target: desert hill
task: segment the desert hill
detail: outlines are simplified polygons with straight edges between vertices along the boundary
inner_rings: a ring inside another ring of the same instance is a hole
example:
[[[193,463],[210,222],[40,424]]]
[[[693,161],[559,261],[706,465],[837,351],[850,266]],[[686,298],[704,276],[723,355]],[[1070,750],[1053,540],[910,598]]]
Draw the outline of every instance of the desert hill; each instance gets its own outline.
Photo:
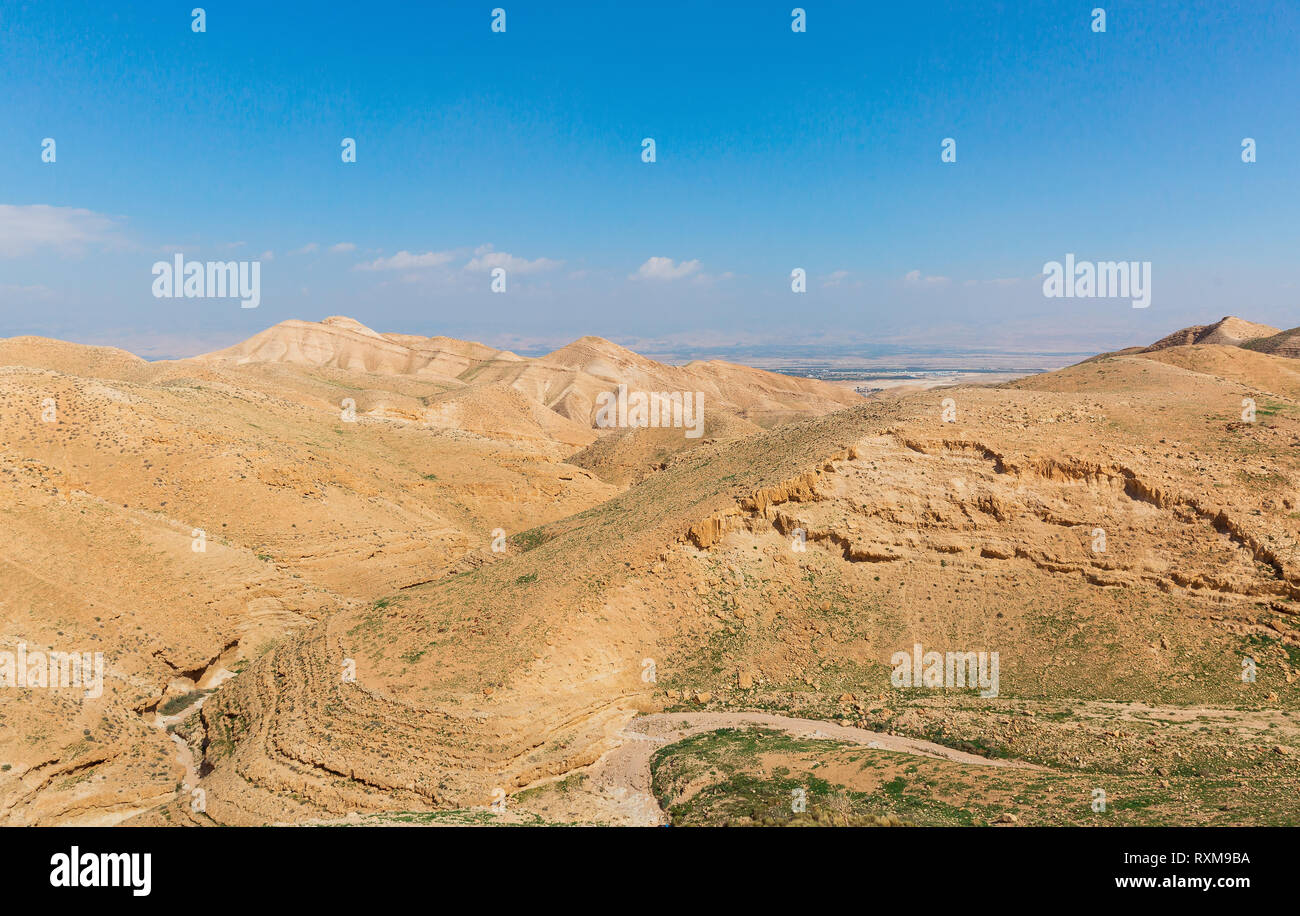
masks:
[[[595,424],[598,395],[624,384],[629,390],[702,392],[709,413],[721,412],[763,426],[856,404],[861,400],[856,394],[821,381],[784,375],[719,361],[694,361],[683,366],[669,366],[647,359],[602,339],[589,336],[535,360],[513,364],[489,364],[474,374],[475,381],[497,381],[511,385],[573,420]]]
[[[287,363],[303,366],[327,367],[359,372],[402,375],[427,375],[450,382],[466,371],[493,359],[520,360],[508,351],[498,351],[480,344],[444,338],[422,338],[410,335],[383,335],[350,318],[335,315],[320,322],[287,320],[235,346],[196,358],[203,361],[228,361],[236,364],[259,363]]]
[[[159,710],[196,709],[200,697],[288,635],[349,605],[428,582],[493,558],[497,540],[599,504],[625,487],[617,446],[604,451],[612,484],[564,458],[595,443],[601,431],[559,413],[508,384],[474,373],[525,361],[510,353],[447,338],[380,335],[346,318],[287,323],[216,356],[151,363],[120,350],[28,337],[0,343],[0,645],[103,650],[109,660],[103,696],[0,694],[0,715],[16,727],[0,730],[0,800],[8,823],[117,823],[175,795],[176,747],[156,724]],[[710,423],[739,435],[758,429],[720,413]],[[637,430],[669,434],[666,455],[684,446],[681,430]],[[818,410],[795,401],[781,406],[797,413]]]
[[[1275,392],[1292,398],[1300,392],[1300,369],[1289,360],[1300,358],[1300,329],[1279,332],[1276,328],[1227,315],[1218,322],[1181,329],[1146,347],[1132,347],[1090,358],[1083,363],[1106,362],[1125,357],[1137,357],[1156,361],[1225,380],[1235,380],[1266,394]]]
[[[194,359],[204,363],[277,364],[332,368],[371,374],[426,377],[451,387],[493,385],[510,387],[564,417],[591,427],[596,423],[597,395],[621,384],[634,391],[704,391],[708,410],[723,412],[764,425],[848,406],[861,399],[844,389],[814,380],[797,378],[718,361],[698,361],[679,367],[658,363],[602,338],[586,336],[542,357],[530,359],[469,342],[442,337],[426,338],[395,334],[380,334],[349,318],[331,317],[321,322],[285,321],[234,347]]]
[[[1227,316],[1210,325],[1194,326],[1177,331],[1148,346],[1141,352],[1153,352],[1173,347],[1201,344],[1229,346],[1242,346],[1251,341],[1272,336],[1278,333],[1278,329],[1265,325],[1253,323],[1233,316]]]
[[[1129,790],[1197,775],[1156,772],[1164,760],[1196,760],[1195,772],[1226,774],[1271,800],[1258,808],[1251,793],[1222,792],[1224,818],[1279,817],[1273,804],[1300,775],[1293,757],[1298,730],[1267,711],[1298,708],[1300,528],[1294,485],[1300,478],[1300,402],[1251,383],[1265,367],[1250,355],[1232,378],[1144,356],[1115,356],[996,388],[963,387],[900,397],[691,448],[604,503],[540,527],[472,570],[341,612],[281,643],[203,707],[193,727],[204,743],[211,819],[229,823],[325,821],[355,812],[439,811],[487,804],[500,788],[520,807],[621,823],[630,809],[601,788],[612,777],[602,762],[635,716],[646,711],[768,710],[989,749],[1049,768],[1051,779],[1116,782]],[[888,658],[915,644],[1001,651],[1001,695],[910,695],[891,687]],[[1188,707],[1237,724],[1214,730],[1146,725],[1142,715],[1178,719]],[[1238,419],[1244,395],[1266,407],[1255,425]],[[355,685],[336,676],[341,657],[356,662]],[[1258,662],[1259,680],[1242,682],[1242,657]],[[942,422],[940,399],[957,403],[957,423]]]
[[[998,387],[957,386],[839,409],[820,385],[720,363],[667,367],[593,337],[534,360],[444,339],[382,335],[336,318],[260,338],[246,353],[144,365],[113,352],[26,340],[0,342],[0,643],[102,650],[107,658],[104,694],[0,692],[0,808],[7,823],[265,824],[428,819],[505,800],[519,822],[650,823],[665,814],[623,769],[634,718],[653,711],[722,724],[738,712],[800,717],[867,735],[853,754],[909,780],[908,798],[932,793],[901,769],[898,744],[951,747],[944,778],[965,783],[962,797],[925,796],[938,823],[977,796],[1037,823],[1086,804],[1098,783],[1122,798],[1160,798],[1145,816],[1186,823],[1300,823],[1300,613],[1300,388],[1292,360],[1235,346],[1196,344],[1112,355]],[[661,748],[654,760],[674,817],[692,823],[769,816],[735,807],[711,776],[741,766],[713,739]],[[707,391],[704,436],[687,441],[676,429],[594,429],[583,401],[614,383]],[[888,659],[920,642],[928,649],[1000,652],[1000,695],[894,688]],[[820,738],[770,757],[850,788],[874,785],[847,769],[843,749]],[[788,799],[790,790],[761,766],[747,778]],[[991,760],[1042,767],[1029,776],[977,764]],[[1256,422],[1242,421],[1242,400],[1257,402]],[[1257,680],[1242,680],[1243,658],[1259,666]],[[190,806],[196,783],[206,809]]]
[[[1183,368],[1192,372],[1207,374],[1226,380],[1234,380],[1261,392],[1279,394],[1289,398],[1300,398],[1300,365],[1288,359],[1264,354],[1247,347],[1234,347],[1211,345],[1173,347],[1145,354],[1141,357]]]
[[[1295,328],[1279,332],[1271,336],[1254,339],[1243,345],[1249,349],[1266,354],[1293,359],[1300,359],[1300,328]]]
[[[12,337],[0,340],[0,366],[18,366],[93,377],[118,379],[126,381],[147,379],[152,373],[148,361],[118,348],[86,345],[33,336]]]
[[[655,472],[663,469],[672,457],[691,448],[721,440],[738,438],[760,432],[761,426],[727,413],[711,412],[705,415],[703,435],[696,439],[684,439],[679,429],[643,428],[616,430],[602,436],[580,451],[568,456],[569,463],[588,469],[604,480],[621,486],[636,482]]]
[[[591,444],[597,437],[596,431],[564,416],[528,398],[515,389],[501,384],[483,384],[427,398],[421,418],[429,427],[468,432],[498,441],[527,442],[537,449],[550,453],[558,460]]]

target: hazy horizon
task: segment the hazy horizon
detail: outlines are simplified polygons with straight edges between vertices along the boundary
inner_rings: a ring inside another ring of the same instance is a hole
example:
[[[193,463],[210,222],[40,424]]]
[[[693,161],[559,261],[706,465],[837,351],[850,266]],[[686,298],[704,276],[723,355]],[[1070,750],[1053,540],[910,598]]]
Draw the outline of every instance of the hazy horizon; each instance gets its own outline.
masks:
[[[904,342],[858,340],[785,342],[697,338],[691,341],[672,337],[653,338],[615,335],[607,340],[662,362],[720,359],[768,368],[808,365],[886,366],[904,368],[914,359],[916,367],[995,363],[1008,367],[1060,367],[1061,360],[1082,359],[1100,351],[1083,350],[910,345]],[[226,332],[207,339],[157,338],[135,332],[94,332],[53,338],[73,343],[118,348],[151,361],[187,359],[236,345],[273,325],[248,332]],[[473,341],[529,357],[545,355],[587,335],[538,337],[503,334],[478,337],[435,333],[427,336],[444,336]],[[20,329],[3,337],[36,336],[51,337],[41,331]],[[377,327],[380,333],[411,333],[402,327]],[[319,315],[297,320],[320,321],[329,316]]]

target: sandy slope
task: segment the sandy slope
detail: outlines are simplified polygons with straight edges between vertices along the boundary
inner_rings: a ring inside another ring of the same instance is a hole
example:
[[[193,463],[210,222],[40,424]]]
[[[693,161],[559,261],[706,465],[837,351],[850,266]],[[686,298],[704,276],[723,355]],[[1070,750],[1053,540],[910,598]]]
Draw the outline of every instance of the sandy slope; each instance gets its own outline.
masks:
[[[1154,352],[1170,348],[1197,345],[1241,346],[1248,342],[1278,334],[1278,329],[1266,325],[1254,323],[1232,316],[1226,316],[1211,325],[1195,326],[1179,330],[1149,346],[1142,352]]]
[[[349,607],[496,559],[492,544],[601,503],[621,488],[563,459],[597,440],[598,432],[499,381],[465,381],[460,376],[521,361],[509,353],[450,339],[380,335],[347,318],[318,323],[289,321],[218,357],[151,363],[120,351],[32,337],[0,342],[0,646],[104,653],[107,669],[104,696],[85,699],[74,690],[0,694],[0,817],[10,823],[116,823],[175,797],[175,748],[164,732],[151,727],[155,707],[170,697],[213,685],[218,671],[250,665],[286,636]],[[794,402],[790,409],[812,413],[818,408]]]
[[[1221,774],[1264,799],[1299,776],[1290,731],[1242,732],[1215,709],[1299,712],[1300,409],[1290,360],[1235,347],[1200,345],[1114,355],[996,388],[953,386],[829,412],[818,387],[733,367],[663,367],[590,337],[537,361],[373,332],[341,320],[315,327],[271,361],[225,357],[147,365],[91,349],[9,343],[10,365],[0,369],[0,622],[4,644],[104,648],[109,670],[104,697],[91,701],[68,691],[0,695],[0,814],[8,823],[314,823],[361,813],[449,810],[487,804],[498,786],[511,793],[581,773],[627,740],[629,722],[642,713],[760,714],[817,720],[978,753],[989,748],[1066,773],[1116,772],[1156,780],[1165,765]],[[563,455],[591,434],[581,398],[624,378],[649,385],[716,384],[727,421],[684,449],[639,431],[588,444],[571,464]],[[913,694],[890,685],[890,655],[914,645],[1001,653],[1001,695]],[[174,743],[150,723],[164,698],[214,684],[222,671],[234,671],[182,726],[209,803],[202,819],[188,809]],[[1205,728],[1141,733],[1105,703],[1202,709]],[[419,352],[437,352],[437,371],[392,371]],[[1241,421],[1244,398],[1259,405],[1255,424]],[[1244,657],[1258,664],[1258,680],[1242,682]],[[193,528],[206,530],[207,550],[192,551]],[[55,422],[40,418],[46,397],[59,405]],[[784,410],[804,418],[760,429]],[[1243,823],[1277,816],[1243,810]]]
[[[602,505],[543,527],[532,542],[471,572],[403,593],[387,605],[347,611],[281,646],[202,710],[207,729],[232,729],[209,759],[216,818],[237,823],[329,817],[348,810],[390,811],[486,804],[495,786],[514,791],[585,768],[611,749],[633,715],[662,708],[763,709],[861,723],[884,720],[893,731],[920,737],[937,727],[1007,743],[1011,751],[1052,765],[1150,767],[1153,757],[1100,738],[1103,726],[1064,728],[1042,721],[1025,733],[950,704],[918,705],[890,689],[888,657],[914,643],[1001,651],[1003,697],[1062,696],[1218,706],[1295,699],[1291,610],[1299,591],[1294,402],[1252,426],[1237,419],[1248,384],[1144,357],[1117,357],[994,389],[958,388],[879,403],[693,449]],[[1294,779],[1294,759],[1254,744],[1233,763],[1269,779]],[[1164,755],[1218,753],[1217,737],[1185,736]],[[1238,677],[1243,652],[1259,655],[1261,680],[1246,686]],[[343,656],[357,663],[358,684],[339,683],[335,667]],[[941,397],[954,398],[958,422],[941,421]],[[643,659],[657,660],[658,685],[642,681]],[[794,529],[806,531],[807,551],[791,550]],[[1093,548],[1098,527],[1108,532],[1105,552]]]
[[[603,823],[632,826],[652,826],[666,823],[667,819],[652,793],[650,761],[655,750],[688,737],[717,729],[759,726],[803,738],[830,739],[905,754],[950,760],[974,766],[1028,766],[1014,761],[994,760],[929,742],[822,721],[761,713],[683,713],[650,715],[637,718],[618,735],[622,742],[592,767],[583,791],[589,795],[589,817]]]
[[[857,403],[860,397],[824,382],[773,373],[719,361],[696,361],[682,367],[658,363],[599,337],[584,337],[545,356],[529,359],[469,342],[376,332],[347,317],[330,317],[321,322],[285,321],[234,347],[195,359],[204,363],[275,364],[334,368],[380,375],[408,375],[440,381],[449,386],[508,387],[571,420],[589,427],[595,423],[597,394],[625,385],[630,391],[703,392],[708,409],[746,418],[764,425]]]

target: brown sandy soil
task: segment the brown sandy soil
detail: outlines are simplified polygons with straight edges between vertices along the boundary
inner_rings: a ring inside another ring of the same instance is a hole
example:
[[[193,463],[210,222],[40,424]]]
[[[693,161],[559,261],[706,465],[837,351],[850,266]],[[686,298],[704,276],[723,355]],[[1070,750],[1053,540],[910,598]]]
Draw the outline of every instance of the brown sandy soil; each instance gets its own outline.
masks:
[[[622,488],[563,460],[599,438],[586,416],[577,421],[489,376],[528,361],[479,345],[442,338],[384,337],[346,319],[278,325],[227,355],[152,364],[119,350],[25,337],[0,343],[0,648],[104,653],[104,694],[92,698],[77,690],[0,691],[0,820],[9,823],[117,823],[177,797],[176,747],[153,723],[158,705],[243,670],[287,636],[352,605],[367,607],[376,599],[498,558],[491,545],[603,502]],[[752,392],[730,385],[745,408],[807,414],[840,406],[844,398],[831,388],[815,406],[805,400],[821,387],[760,374]],[[570,362],[554,376],[594,390],[599,383]],[[715,390],[730,369],[704,371]],[[201,759],[204,737],[200,732],[191,749]]]
[[[1173,348],[1197,345],[1241,346],[1249,342],[1269,338],[1279,333],[1278,329],[1270,326],[1251,322],[1232,316],[1227,316],[1214,324],[1183,329],[1165,337],[1146,348],[1143,352],[1148,353]]]
[[[444,339],[383,335],[340,321],[277,327],[232,353],[178,363],[146,364],[42,344],[28,361],[61,359],[64,369],[0,368],[3,643],[104,648],[109,660],[104,699],[79,700],[73,691],[0,696],[0,809],[9,823],[314,823],[483,809],[502,788],[512,812],[537,790],[591,778],[595,763],[633,753],[628,723],[641,713],[760,714],[817,720],[991,759],[1031,762],[1081,786],[1104,775],[1173,800],[1140,808],[1188,823],[1292,822],[1300,815],[1275,799],[1300,787],[1300,505],[1300,412],[1288,358],[1215,343],[1112,355],[998,387],[950,387],[837,409],[833,386],[709,363],[667,368],[590,337],[536,361]],[[672,446],[651,433],[591,430],[590,400],[616,383],[704,391],[727,420],[704,440]],[[1000,692],[895,686],[890,657],[918,643],[927,650],[1000,653]],[[174,743],[149,720],[159,703],[215,681],[236,671],[174,728],[194,754],[208,812],[190,812]],[[556,819],[580,822],[646,818],[638,789],[623,813],[609,795]],[[975,823],[946,795],[916,810],[941,822]],[[921,764],[1022,775],[1029,769],[976,765],[965,758]],[[47,394],[60,405],[57,424],[38,419]],[[207,530],[207,552],[190,551],[193,527]],[[357,423],[339,419],[344,397],[356,400]],[[706,814],[726,808],[701,783]],[[562,459],[587,429],[593,437],[570,462]],[[1245,398],[1259,405],[1255,423],[1242,422]],[[508,533],[504,551],[491,550],[495,528]],[[942,399],[952,398],[956,422],[944,422]],[[1229,789],[1254,807],[1218,800]]]
[[[950,826],[973,825],[1010,826],[1212,824],[1287,824],[1300,817],[1300,804],[1286,779],[1248,780],[1232,776],[1114,774],[970,766],[830,740],[796,740],[772,730],[748,729],[716,732],[657,751],[652,762],[654,792],[676,825],[787,826]]]
[[[562,793],[525,792],[524,808],[548,821],[592,820],[611,825],[652,826],[668,822],[651,789],[651,758],[655,751],[688,737],[717,730],[753,726],[777,730],[797,737],[822,739],[979,766],[1029,766],[1015,761],[995,760],[956,750],[939,744],[817,720],[799,719],[766,713],[707,713],[652,714],[634,719],[619,735],[622,742],[586,771],[579,787]]]
[[[959,421],[945,425],[931,397],[903,398],[692,450],[601,507],[541,528],[536,545],[464,575],[410,591],[387,606],[336,615],[314,635],[278,649],[258,682],[243,677],[218,697],[231,747],[210,778],[229,806],[220,817],[257,822],[293,793],[302,816],[322,816],[345,805],[408,809],[484,805],[493,786],[519,789],[587,767],[616,743],[629,715],[666,705],[807,710],[856,723],[883,717],[894,730],[922,737],[942,724],[974,747],[1000,727],[977,712],[921,707],[890,692],[888,658],[913,644],[1001,651],[1003,695],[1222,707],[1295,702],[1291,607],[1296,594],[1294,503],[1284,482],[1295,479],[1295,421],[1281,411],[1248,428],[1235,419],[1243,386],[1146,359],[1120,357],[995,389],[955,389]],[[1005,738],[1028,759],[1086,767],[1080,732],[1053,722]],[[1251,744],[1236,759],[1269,776],[1294,774],[1293,757]],[[333,671],[341,656],[357,658],[359,685],[339,685]],[[1194,742],[1164,753],[1221,754],[1220,744]],[[1259,656],[1259,682],[1241,683],[1244,654]],[[1148,768],[1159,757],[1125,753],[1113,765]],[[639,678],[646,657],[658,662],[657,687]],[[1109,534],[1104,554],[1090,547],[1097,526]],[[807,551],[791,550],[792,531],[806,530]],[[371,721],[364,744],[344,737]],[[326,795],[319,773],[337,773]]]

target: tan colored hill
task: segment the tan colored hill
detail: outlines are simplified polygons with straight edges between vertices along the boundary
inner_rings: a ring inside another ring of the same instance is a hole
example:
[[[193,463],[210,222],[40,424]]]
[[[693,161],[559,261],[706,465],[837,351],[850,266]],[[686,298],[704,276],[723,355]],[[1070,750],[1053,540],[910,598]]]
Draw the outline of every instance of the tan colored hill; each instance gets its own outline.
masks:
[[[5,823],[116,823],[176,795],[176,745],[153,723],[155,708],[244,666],[284,635],[345,605],[446,575],[467,556],[491,543],[497,528],[511,534],[596,504],[617,491],[585,470],[562,463],[563,456],[595,438],[594,434],[510,392],[506,407],[533,420],[529,435],[517,435],[508,410],[500,426],[472,431],[420,420],[448,389],[443,383],[287,366],[227,366],[190,361],[150,364],[113,351],[34,339],[0,341],[0,650],[104,652],[105,692],[91,699],[75,691],[0,691],[0,810]],[[341,418],[345,398],[358,402],[355,423]]]
[[[599,504],[626,486],[616,467],[606,480],[564,458],[596,442],[599,432],[492,378],[473,378],[484,367],[524,362],[513,354],[451,339],[378,334],[346,318],[287,323],[213,357],[150,363],[122,351],[31,337],[0,341],[0,648],[102,649],[108,662],[103,696],[77,699],[76,691],[29,696],[0,691],[0,758],[0,807],[8,823],[117,823],[175,795],[176,746],[155,723],[157,711],[206,690],[250,663],[284,636],[355,602],[365,603],[491,560],[498,540]],[[668,434],[667,452],[693,443],[678,430],[645,430]]]
[[[1014,758],[1048,768],[1052,799],[1100,782],[1120,797],[1153,788],[1170,793],[1167,815],[1181,822],[1296,823],[1299,733],[1286,713],[1300,711],[1300,518],[1294,488],[1300,477],[1300,402],[1253,386],[1249,358],[1231,379],[1140,355],[1102,359],[998,388],[954,388],[891,399],[737,438],[696,445],[608,502],[544,526],[471,571],[342,611],[281,643],[208,702],[191,723],[191,744],[204,753],[210,819],[221,823],[326,822],[356,813],[407,817],[488,804],[500,788],[511,811],[620,823],[631,817],[624,778],[603,761],[643,710],[713,711],[756,709],[854,725]],[[901,690],[890,684],[890,657],[918,642],[933,649],[1000,652],[1000,696]],[[1230,780],[1240,791],[1214,792],[1215,807],[1175,803],[1206,782],[1198,773]],[[1267,407],[1254,425],[1238,419],[1247,394]],[[941,421],[943,397],[956,402],[957,423]],[[356,664],[356,683],[338,677],[344,657]],[[1000,797],[987,775],[972,774],[989,798]],[[1242,681],[1244,657],[1258,664],[1258,679]]]
[[[1206,345],[1243,346],[1248,342],[1278,334],[1278,329],[1269,326],[1251,322],[1232,316],[1226,316],[1213,324],[1189,327],[1175,332],[1147,347],[1143,352],[1153,352],[1172,347],[1202,344]]]
[[[408,335],[382,335],[350,318],[335,315],[320,322],[293,320],[285,321],[235,346],[198,358],[205,361],[229,361],[237,364],[256,363],[286,363],[303,366],[328,367],[357,372],[403,375],[429,375],[439,379],[452,380],[465,371],[492,359],[515,360],[520,359],[507,351],[497,351],[479,344],[443,338],[421,338]]]
[[[702,437],[685,440],[678,429],[642,428],[611,431],[567,459],[570,463],[588,469],[607,482],[622,485],[634,483],[663,468],[674,455],[700,445],[708,445],[720,440],[734,439],[760,432],[762,428],[744,419],[724,413],[712,412],[706,414]]]
[[[1294,328],[1289,330],[1280,332],[1268,337],[1263,337],[1249,341],[1246,345],[1249,349],[1275,356],[1293,359],[1300,359],[1300,328]]]
[[[721,412],[763,426],[856,404],[862,399],[855,393],[821,381],[777,374],[719,361],[694,361],[684,366],[669,366],[647,359],[601,338],[585,337],[548,355],[517,364],[489,363],[474,375],[475,380],[505,382],[569,418],[595,425],[598,395],[624,385],[631,391],[660,392],[703,392],[707,412]]]
[[[1206,345],[1173,347],[1141,355],[1146,358],[1225,380],[1234,380],[1260,392],[1277,393],[1291,399],[1300,398],[1300,366],[1290,360],[1257,352],[1248,347],[1237,347]]]
[[[452,338],[378,333],[349,318],[333,317],[320,322],[286,321],[226,350],[181,362],[186,365],[238,367],[247,372],[278,375],[284,383],[303,389],[302,370],[364,377],[353,400],[360,415],[455,429],[537,449],[553,458],[583,452],[576,461],[612,483],[624,486],[675,453],[693,448],[701,440],[683,434],[682,428],[605,428],[598,425],[599,398],[620,391],[670,393],[689,392],[701,404],[708,437],[728,437],[861,402],[857,394],[823,382],[773,373],[718,361],[696,361],[684,366],[667,366],[598,337],[585,337],[535,360]],[[424,383],[435,387],[416,391],[410,387]]]
[[[528,398],[514,389],[501,385],[479,385],[428,398],[422,419],[429,427],[473,433],[497,441],[524,442],[559,459],[592,443],[598,436],[589,426],[573,421]]]
[[[147,378],[151,373],[150,363],[126,351],[110,347],[92,346],[33,336],[0,339],[0,366],[18,366],[87,376],[118,379],[127,381]]]
[[[818,776],[809,822],[990,823],[1001,809],[1032,823],[1300,823],[1300,405],[1291,360],[1235,347],[1205,344],[1106,357],[998,387],[949,387],[823,413],[820,387],[723,364],[666,367],[591,337],[537,360],[511,359],[441,341],[425,349],[447,355],[436,371],[389,372],[424,345],[338,323],[308,328],[290,359],[223,357],[139,365],[56,346],[60,370],[29,366],[43,353],[12,342],[0,386],[0,644],[105,652],[105,693],[0,691],[0,810],[6,823],[218,824],[407,822],[762,823],[790,820],[770,807],[789,797],[788,773]],[[580,398],[626,378],[671,389],[693,383],[729,408],[709,414],[700,440],[662,429],[594,431]],[[928,650],[999,652],[1000,693],[896,687],[889,660],[919,642]],[[714,734],[744,710],[799,735]],[[1116,820],[1095,819],[1089,806],[1098,785],[1115,799]],[[632,733],[649,710],[687,717],[680,726],[655,717],[656,734]],[[745,802],[731,795],[729,773],[745,782]],[[1245,398],[1257,402],[1257,421],[1242,422]],[[806,416],[762,429],[794,409]],[[484,807],[504,797],[505,816]]]
[[[450,386],[507,386],[566,418],[590,427],[596,424],[597,396],[623,385],[635,392],[703,392],[708,412],[723,412],[765,426],[854,404],[862,399],[853,393],[823,382],[783,375],[718,361],[697,361],[678,367],[656,362],[601,338],[587,336],[536,360],[445,337],[421,338],[409,335],[380,334],[351,319],[336,316],[320,322],[286,321],[236,346],[197,358],[204,363],[275,364],[333,368],[370,374],[427,377]]]

